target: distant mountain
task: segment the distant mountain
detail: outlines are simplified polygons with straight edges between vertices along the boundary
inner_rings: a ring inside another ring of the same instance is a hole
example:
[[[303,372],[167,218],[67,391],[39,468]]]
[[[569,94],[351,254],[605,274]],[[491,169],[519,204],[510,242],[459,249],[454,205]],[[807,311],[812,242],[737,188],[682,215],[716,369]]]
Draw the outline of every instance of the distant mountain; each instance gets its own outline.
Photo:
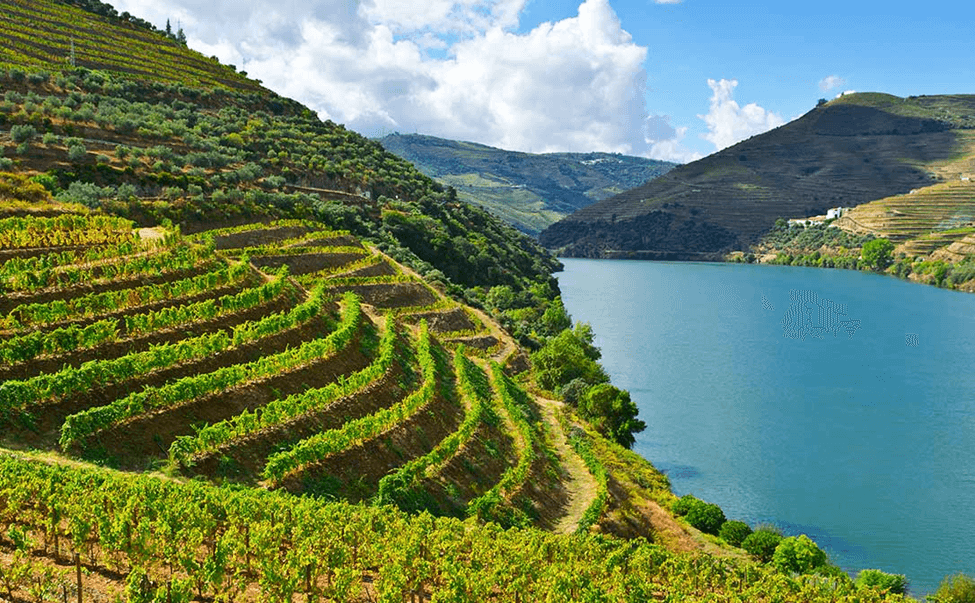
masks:
[[[958,179],[960,160],[971,170],[972,138],[967,131],[975,127],[975,95],[928,96],[901,98],[881,93],[849,94],[819,106],[794,121],[680,168],[634,189],[580,210],[541,233],[540,243],[569,257],[634,257],[650,259],[721,259],[728,250],[745,250],[773,226],[777,218],[800,218],[822,214],[832,207],[851,207]],[[943,223],[957,226],[960,215]],[[886,235],[881,226],[866,230]],[[972,209],[966,205],[961,211],[964,215]]]
[[[610,153],[559,153],[537,154],[507,151],[475,143],[449,140],[423,135],[391,134],[379,140],[386,150],[411,162],[423,173],[446,185],[454,186],[462,200],[485,207],[524,232],[534,234],[576,210],[642,184],[667,172],[678,164]]]

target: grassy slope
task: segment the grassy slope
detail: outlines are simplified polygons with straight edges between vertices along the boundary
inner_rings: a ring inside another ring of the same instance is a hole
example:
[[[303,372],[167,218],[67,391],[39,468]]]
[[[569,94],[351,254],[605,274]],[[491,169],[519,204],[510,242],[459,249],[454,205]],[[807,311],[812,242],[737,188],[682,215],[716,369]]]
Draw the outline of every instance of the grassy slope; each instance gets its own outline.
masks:
[[[392,134],[380,140],[386,149],[412,162],[424,173],[457,190],[460,198],[487,208],[524,232],[536,234],[549,225],[578,209],[651,180],[675,166],[671,163],[607,153],[562,153],[536,154],[507,151],[469,142],[446,140],[430,136]]]

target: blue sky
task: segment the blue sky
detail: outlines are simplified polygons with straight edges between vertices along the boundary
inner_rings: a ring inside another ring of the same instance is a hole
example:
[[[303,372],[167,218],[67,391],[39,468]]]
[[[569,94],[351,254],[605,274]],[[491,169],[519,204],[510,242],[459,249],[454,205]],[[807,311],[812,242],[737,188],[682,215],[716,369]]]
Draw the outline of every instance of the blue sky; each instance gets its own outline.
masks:
[[[865,1],[780,2],[693,0],[658,2],[651,0],[374,0],[280,0],[272,4],[255,0],[117,0],[114,5],[162,25],[167,18],[184,26],[191,47],[239,66],[274,90],[307,104],[322,115],[372,137],[391,131],[424,133],[524,151],[613,151],[679,161],[692,160],[798,117],[822,99],[850,90],[887,92],[900,95],[973,92],[975,4],[937,0],[922,3]]]

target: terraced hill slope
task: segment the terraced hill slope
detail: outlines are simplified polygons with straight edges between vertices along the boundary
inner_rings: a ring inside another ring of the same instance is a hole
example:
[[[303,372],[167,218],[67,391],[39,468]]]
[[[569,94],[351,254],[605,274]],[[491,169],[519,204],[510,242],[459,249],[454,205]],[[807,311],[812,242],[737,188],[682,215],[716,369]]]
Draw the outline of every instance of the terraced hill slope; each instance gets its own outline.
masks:
[[[539,240],[546,246],[572,256],[599,257],[640,257],[652,259],[720,259],[730,250],[746,250],[780,218],[801,218],[823,214],[831,207],[851,207],[949,181],[936,167],[970,152],[968,131],[975,123],[975,97],[962,95],[900,98],[888,95],[867,93],[846,95],[821,106],[783,126],[676,169],[650,183],[581,210],[543,232]]]
[[[536,236],[544,228],[576,210],[642,184],[665,173],[677,165],[673,163],[607,153],[554,153],[538,154],[507,151],[475,143],[447,140],[431,136],[390,134],[379,141],[385,149],[413,163],[419,170],[443,184],[454,188],[461,200],[487,208],[523,232]]]
[[[271,601],[301,596],[346,601],[431,599],[516,601],[554,596],[568,601],[597,595],[620,601],[680,592],[682,599],[712,598],[717,591],[739,601],[793,596],[812,601],[846,595],[865,600],[885,600],[879,591],[784,576],[762,566],[687,553],[704,547],[729,555],[715,544],[694,543],[697,532],[663,510],[673,501],[666,479],[640,458],[603,439],[559,402],[534,397],[513,377],[523,352],[487,317],[451,300],[371,245],[312,221],[288,220],[203,231],[190,237],[140,230],[126,220],[55,203],[27,183],[18,190],[40,197],[30,213],[19,203],[0,202],[0,249],[10,258],[0,264],[3,306],[0,310],[0,516],[7,538],[0,542],[0,566],[7,595],[94,598]],[[651,538],[658,543],[587,536],[592,530]],[[137,473],[117,473],[78,461],[91,461]],[[502,533],[496,526],[535,526]]]
[[[142,20],[97,2],[82,2],[77,4],[97,6],[102,14],[84,10],[75,3],[25,0],[4,0],[0,14],[0,34],[4,41],[4,49],[0,56],[0,67],[31,70],[47,70],[56,65],[109,71],[149,80],[200,87],[216,87],[245,92],[268,94],[267,90],[229,66],[223,66],[214,58],[206,58],[159,32]]]

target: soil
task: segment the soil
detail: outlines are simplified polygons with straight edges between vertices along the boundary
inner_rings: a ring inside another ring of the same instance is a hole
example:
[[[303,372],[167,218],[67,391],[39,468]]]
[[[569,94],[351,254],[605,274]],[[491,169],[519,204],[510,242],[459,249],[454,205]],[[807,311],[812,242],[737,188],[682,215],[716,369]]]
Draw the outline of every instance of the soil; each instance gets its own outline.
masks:
[[[462,409],[457,405],[445,399],[438,393],[430,403],[406,420],[395,425],[379,436],[343,451],[329,456],[321,462],[303,469],[285,479],[281,486],[295,494],[330,494],[353,502],[367,500],[375,494],[378,482],[385,475],[412,459],[427,454],[445,437],[457,429],[463,417]]]
[[[14,429],[11,424],[4,445],[20,448],[27,444],[43,448],[56,448],[61,424],[67,416],[92,407],[108,404],[133,392],[148,387],[157,387],[171,381],[199,373],[211,372],[223,366],[253,361],[267,354],[272,354],[297,345],[301,342],[328,332],[328,325],[322,319],[316,319],[293,328],[205,358],[154,371],[133,379],[94,388],[88,391],[51,401],[47,401],[26,410],[35,416],[37,422],[35,430]]]
[[[384,260],[381,260],[376,263],[361,267],[350,271],[337,273],[331,276],[338,278],[353,277],[369,277],[392,276],[399,273],[396,268]]]
[[[497,426],[482,423],[472,435],[471,439],[462,446],[455,455],[446,461],[437,474],[423,480],[420,485],[432,498],[440,503],[443,514],[459,516],[465,515],[467,504],[472,500],[484,494],[500,480],[505,471],[514,464],[514,443],[509,433],[503,431]]]
[[[363,254],[342,252],[344,253],[318,253],[287,255],[274,255],[255,257],[251,259],[251,263],[263,271],[274,271],[284,265],[288,266],[290,274],[295,276],[313,273],[321,270],[338,268],[350,264],[363,258]]]
[[[404,316],[403,320],[410,324],[417,324],[422,320],[426,320],[430,331],[437,334],[461,331],[475,331],[480,329],[482,325],[476,324],[462,307],[456,307],[447,310],[415,313]]]
[[[353,291],[361,297],[364,303],[383,309],[431,305],[438,300],[437,296],[430,291],[427,287],[419,283],[372,283],[368,284],[344,285],[329,288],[331,292],[342,293],[346,291]]]
[[[401,400],[407,394],[398,381],[403,371],[395,365],[383,377],[351,395],[338,399],[324,408],[304,414],[292,420],[229,443],[216,451],[194,459],[194,465],[183,472],[192,475],[203,475],[212,479],[223,478],[254,484],[259,481],[268,457],[275,452],[318,433],[340,427],[345,423],[373,413],[382,408],[389,407]]]
[[[289,246],[312,247],[353,247],[364,248],[357,238],[350,235],[339,235],[339,236],[316,238],[292,244]]]
[[[129,278],[119,278],[93,284],[84,283],[69,287],[60,287],[25,293],[13,293],[0,297],[0,314],[7,314],[15,307],[25,304],[45,303],[56,300],[68,300],[85,295],[110,291],[119,291],[144,286],[176,281],[204,274],[213,269],[213,263],[206,262],[192,268],[149,276],[144,274]]]
[[[211,320],[178,325],[171,329],[155,331],[148,334],[103,344],[94,347],[57,355],[41,357],[13,365],[0,366],[0,381],[11,379],[26,379],[42,373],[56,372],[66,365],[76,367],[88,361],[109,359],[148,349],[152,345],[171,343],[224,329],[228,330],[241,323],[260,318],[269,314],[290,309],[294,304],[285,296],[280,296],[269,303],[257,306],[240,312],[217,317]],[[204,295],[192,298],[194,302],[217,298],[223,295],[234,294],[244,290],[243,286],[212,290]],[[124,312],[122,316],[141,313],[146,310],[143,306],[139,312]],[[106,318],[102,316],[84,321],[92,322]],[[178,305],[187,303],[186,299],[180,299]]]
[[[266,245],[293,238],[312,232],[313,228],[306,226],[289,226],[239,232],[230,234],[218,235],[214,237],[215,247],[219,250],[234,249]]]

